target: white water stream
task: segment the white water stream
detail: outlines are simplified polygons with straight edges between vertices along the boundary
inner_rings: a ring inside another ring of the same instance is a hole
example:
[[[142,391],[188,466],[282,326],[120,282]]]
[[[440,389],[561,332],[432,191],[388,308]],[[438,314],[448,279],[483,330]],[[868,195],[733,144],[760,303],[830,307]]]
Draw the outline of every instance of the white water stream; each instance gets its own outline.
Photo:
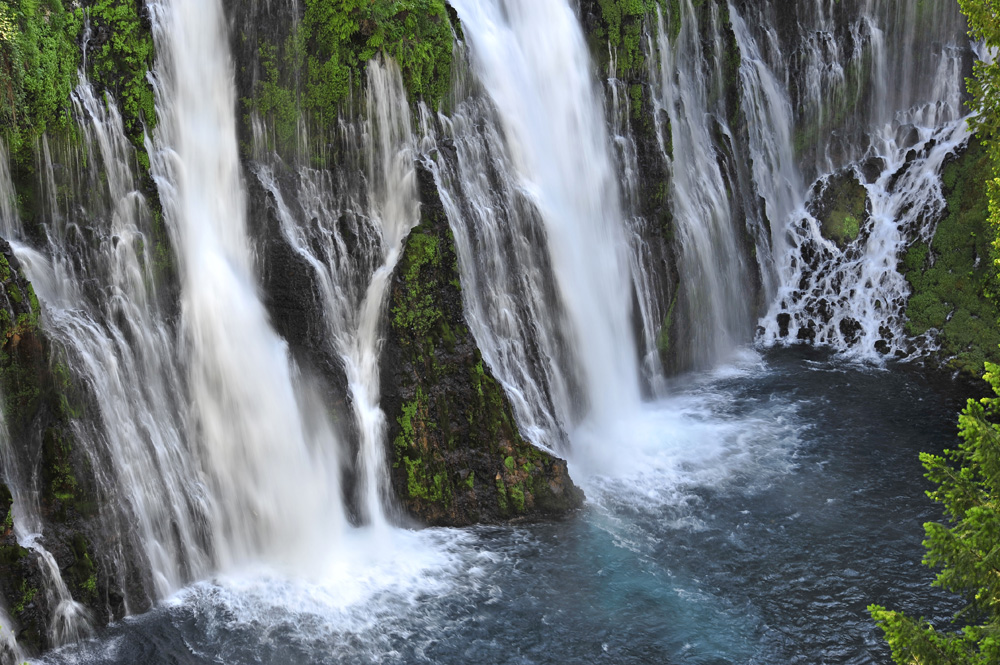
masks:
[[[386,527],[385,507],[390,503],[385,454],[385,416],[380,406],[379,367],[386,299],[393,271],[401,255],[406,234],[420,220],[415,181],[413,125],[400,71],[395,63],[370,63],[368,69],[367,118],[360,132],[359,150],[363,153],[366,179],[344,177],[338,188],[329,184],[330,173],[303,167],[298,169],[299,186],[292,202],[287,202],[272,167],[264,161],[254,169],[262,185],[272,195],[283,238],[311,267],[322,295],[321,308],[331,344],[344,363],[359,442],[358,474],[361,520]],[[362,239],[349,251],[345,236],[349,233]]]
[[[192,411],[191,436],[204,466],[214,500],[210,517],[216,555],[223,566],[265,558],[293,563],[329,548],[343,527],[336,439],[324,413],[310,407],[314,402],[301,396],[285,343],[273,332],[257,291],[253,257],[246,227],[246,203],[236,139],[233,69],[220,2],[195,0],[150,3],[157,54],[156,101],[160,121],[155,134],[152,167],[176,256],[181,285],[182,355],[185,359]]]
[[[685,340],[690,366],[704,368],[726,360],[750,336],[753,320],[752,267],[740,245],[739,226],[746,223],[733,215],[733,187],[721,170],[716,134],[733,135],[726,122],[726,110],[718,100],[724,84],[721,69],[724,46],[717,8],[712,5],[710,26],[701,27],[691,0],[680,0],[680,27],[675,40],[671,43],[672,31],[658,11],[657,40],[658,61],[650,57],[650,72],[661,150],[671,172],[670,191],[680,250],[680,297],[683,310],[677,314],[689,323]],[[703,29],[714,37],[706,52],[702,37]],[[669,127],[662,126],[661,117],[669,119]]]
[[[506,215],[527,215],[532,234],[505,241],[506,232],[490,230],[503,219],[484,210],[474,233],[493,235],[493,244],[515,264],[499,271],[549,268],[549,274],[528,275],[527,291],[502,292],[521,278],[491,281],[492,294],[476,288],[466,298],[493,297],[527,300],[537,306],[537,317],[557,320],[530,327],[531,340],[503,340],[520,326],[510,321],[519,304],[489,313],[494,304],[467,303],[480,327],[476,334],[485,356],[507,386],[516,385],[514,377],[529,373],[509,366],[531,362],[525,351],[537,344],[551,380],[543,387],[519,385],[519,389],[543,393],[554,406],[556,424],[570,433],[577,462],[608,460],[616,446],[616,424],[639,404],[638,354],[631,327],[632,289],[625,224],[603,108],[594,85],[584,36],[568,1],[494,0],[483,2],[460,0],[453,3],[469,40],[472,63],[494,106],[499,129],[488,128],[483,139],[493,144],[502,137],[503,152],[489,157],[506,161],[502,177],[512,179],[502,187],[516,196]],[[483,179],[488,171],[464,170],[459,176],[463,188],[478,189],[482,197],[471,205],[484,205],[493,196]],[[471,268],[468,255],[460,259],[464,278]],[[549,429],[533,417],[528,423],[541,429]],[[500,324],[497,329],[486,330],[494,320]],[[515,351],[504,358],[503,347]],[[537,442],[553,446],[552,439]]]
[[[794,59],[783,53],[774,25],[764,22],[765,12],[754,18],[754,35],[732,4],[729,9],[742,60],[743,105],[750,130],[755,183],[766,203],[771,225],[778,288],[761,323],[765,344],[807,338],[870,360],[894,351],[910,352],[902,313],[910,288],[898,269],[898,259],[915,234],[928,240],[945,206],[940,184],[941,165],[969,138],[963,117],[962,68],[969,51],[960,30],[961,18],[957,8],[900,6],[870,1],[850,28],[853,51],[849,56],[832,36],[834,6],[820,3],[802,19],[815,30]],[[806,210],[806,183],[810,173],[827,174],[844,166],[867,190],[869,219],[856,239],[841,247],[821,235],[819,222]],[[787,79],[793,66],[804,72],[798,100],[790,100]],[[804,131],[814,143],[802,164],[795,154]],[[840,144],[842,133],[852,137],[849,150]],[[823,116],[832,109],[840,109],[836,118]],[[870,104],[861,103],[867,85]],[[920,30],[936,28],[929,37]]]

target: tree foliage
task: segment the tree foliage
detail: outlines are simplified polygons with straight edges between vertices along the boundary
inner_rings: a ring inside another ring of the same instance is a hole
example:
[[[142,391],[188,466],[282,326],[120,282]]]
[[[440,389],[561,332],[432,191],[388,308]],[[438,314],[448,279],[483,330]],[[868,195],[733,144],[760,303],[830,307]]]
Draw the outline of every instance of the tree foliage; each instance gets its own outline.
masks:
[[[940,569],[934,585],[964,596],[968,603],[954,618],[963,627],[957,632],[940,631],[923,619],[918,620],[873,604],[869,609],[885,633],[895,661],[901,665],[994,665],[1000,662],[1000,502],[1000,393],[1000,366],[987,364],[986,378],[997,396],[969,402],[959,419],[960,447],[941,456],[924,453],[921,458],[929,479],[938,486],[927,495],[944,506],[948,524],[925,523],[925,564]]]
[[[962,441],[958,449],[945,451],[945,457],[922,453],[921,458],[928,476],[938,487],[927,495],[943,504],[949,524],[931,523],[925,524],[927,553],[923,563],[941,569],[934,584],[966,597],[967,605],[955,618],[965,625],[959,632],[938,631],[927,621],[914,619],[878,606],[869,607],[873,616],[885,632],[896,662],[902,665],[991,665],[1000,661],[1000,478],[1000,367],[989,363],[985,377],[998,397],[969,401],[958,422]]]
[[[81,23],[80,11],[68,11],[60,0],[3,0],[0,4],[0,136],[6,139],[12,154],[16,156],[47,129],[65,129],[70,126],[70,92],[76,83],[77,67],[80,55],[77,40]]]

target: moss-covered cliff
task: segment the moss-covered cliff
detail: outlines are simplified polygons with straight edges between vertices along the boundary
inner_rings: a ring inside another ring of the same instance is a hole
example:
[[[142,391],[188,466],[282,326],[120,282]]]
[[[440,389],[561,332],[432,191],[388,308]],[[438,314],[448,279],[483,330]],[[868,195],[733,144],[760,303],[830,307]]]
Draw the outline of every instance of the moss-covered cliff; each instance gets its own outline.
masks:
[[[560,515],[579,506],[584,497],[569,478],[565,462],[532,446],[519,435],[508,399],[480,355],[464,319],[456,256],[451,231],[431,174],[421,166],[418,173],[422,211],[420,224],[410,233],[394,277],[389,300],[389,329],[382,359],[382,402],[389,422],[389,449],[393,486],[408,514],[429,525],[458,525]]]
[[[983,373],[984,362],[1000,362],[1000,329],[997,324],[1000,313],[993,295],[995,267],[991,259],[991,247],[996,232],[988,222],[987,178],[992,172],[990,157],[979,141],[972,138],[967,149],[944,167],[943,180],[947,208],[930,242],[917,241],[908,248],[900,266],[913,290],[906,311],[908,319],[907,332],[913,335],[931,333],[940,344],[941,359],[950,367],[977,377]]]
[[[255,3],[250,7],[236,6],[229,0],[231,15],[239,17],[233,46],[238,55],[238,80],[244,115],[245,148],[252,138],[251,114],[255,113],[264,120],[268,130],[264,137],[268,148],[286,156],[322,164],[330,157],[328,144],[341,117],[355,114],[362,98],[367,63],[377,56],[393,58],[400,66],[407,91],[414,102],[421,100],[437,108],[447,96],[451,79],[453,32],[458,22],[445,0],[304,0],[295,13],[291,7],[270,3]],[[311,139],[308,155],[297,154],[300,127],[306,129]]]

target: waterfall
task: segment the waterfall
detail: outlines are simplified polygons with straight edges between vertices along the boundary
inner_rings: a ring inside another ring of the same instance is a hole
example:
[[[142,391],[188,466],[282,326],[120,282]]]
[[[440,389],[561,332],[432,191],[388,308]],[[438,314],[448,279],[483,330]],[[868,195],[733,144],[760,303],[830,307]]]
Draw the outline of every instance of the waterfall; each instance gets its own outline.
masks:
[[[670,192],[680,251],[681,301],[686,322],[688,365],[706,367],[723,360],[751,336],[754,315],[753,276],[741,239],[741,231],[732,206],[734,188],[720,166],[720,140],[733,140],[719,92],[724,85],[721,69],[723,55],[717,6],[711,6],[711,24],[704,27],[713,38],[709,53],[703,50],[702,28],[690,0],[680,0],[680,28],[671,44],[671,31],[658,10],[657,40],[658,64],[652,57],[650,73],[661,149],[670,169]],[[665,115],[670,124],[663,127],[660,118]]]
[[[643,199],[648,193],[641,190],[638,148],[632,127],[633,105],[626,83],[617,77],[616,59],[613,54],[609,59],[609,70],[605,86],[611,132],[616,155],[616,171],[621,174],[623,203],[627,218],[626,223],[630,245],[629,255],[632,281],[636,290],[641,349],[643,379],[652,395],[659,396],[666,394],[665,378],[660,347],[664,323],[670,315],[669,305],[662,302],[661,294],[670,292],[668,276],[664,274],[663,264],[669,260],[664,254],[666,249],[651,240],[654,234],[651,221],[642,215]]]
[[[449,179],[454,190],[462,187],[474,220],[453,215],[465,292],[472,328],[488,362],[514,396],[529,436],[543,445],[558,445],[560,429],[569,432],[578,453],[614,448],[613,423],[639,403],[638,355],[631,327],[632,293],[625,226],[603,108],[594,86],[583,34],[569,3],[520,0],[462,1],[453,2],[470,43],[473,66],[491,101],[467,100],[445,125],[457,133],[453,140],[459,148],[459,172]],[[444,200],[454,214],[458,193],[445,185]],[[477,133],[474,115],[489,123],[478,138],[456,132]],[[540,405],[552,404],[552,416],[532,417]],[[495,214],[491,204],[498,196],[502,212]],[[500,183],[484,181],[489,173],[498,174]],[[483,164],[484,160],[497,160],[503,164]],[[535,360],[542,367],[528,369]]]
[[[48,638],[53,645],[61,645],[75,641],[91,631],[91,617],[86,608],[73,599],[53,555],[45,548],[42,535],[43,525],[37,495],[19,469],[20,465],[11,448],[5,420],[0,416],[0,470],[3,474],[1,480],[10,489],[12,498],[13,535],[17,543],[35,554],[39,569],[45,582],[44,591],[51,614],[48,630]],[[12,633],[8,639],[6,632],[11,630],[12,622],[0,604],[0,659],[12,654],[16,660],[23,660],[23,655]]]
[[[330,424],[297,382],[286,344],[273,331],[257,292],[252,251],[246,227],[246,203],[236,139],[235,94],[227,34],[219,1],[174,0],[150,3],[157,56],[155,94],[160,121],[153,141],[152,167],[177,261],[181,287],[182,357],[186,367],[192,407],[191,433],[214,497],[211,524],[217,557],[223,566],[263,558],[294,562],[331,546],[324,538],[335,537],[343,525],[336,441]]]
[[[967,55],[958,8],[944,9],[940,4],[918,10],[913,3],[867,2],[849,27],[849,44],[833,39],[834,13],[841,9],[822,2],[800,16],[803,46],[791,57],[782,52],[782,38],[763,12],[754,19],[755,36],[733,6],[729,8],[742,59],[740,75],[749,127],[756,188],[765,200],[771,224],[778,288],[761,323],[765,344],[792,338],[825,343],[869,359],[893,352],[901,356],[915,350],[905,334],[903,312],[910,288],[897,269],[900,253],[915,236],[929,238],[944,209],[939,176],[944,161],[969,138],[962,112],[961,75]],[[825,237],[813,212],[825,188],[835,186],[836,178],[854,179],[865,190],[867,223],[861,223],[857,237],[839,244]],[[787,80],[796,73],[803,78],[795,99],[790,98]],[[805,151],[800,146],[807,138],[818,147]],[[805,188],[810,176],[818,178],[810,193]],[[934,27],[928,38],[919,27]],[[837,117],[826,117],[835,108]]]
[[[26,662],[26,655],[16,641],[15,632],[15,626],[5,607],[0,602],[0,663],[21,663]]]
[[[9,159],[5,142],[0,139],[0,237],[11,238],[17,225],[16,197],[10,172]]]
[[[320,303],[330,345],[344,363],[359,442],[358,476],[361,519],[384,525],[389,485],[385,457],[385,416],[380,406],[379,363],[381,344],[381,328],[390,279],[402,252],[404,237],[420,219],[415,181],[413,124],[399,67],[392,60],[384,64],[373,62],[368,64],[367,117],[355,148],[363,157],[365,178],[354,177],[348,164],[334,186],[329,173],[302,166],[298,170],[298,188],[287,203],[273,166],[261,161],[254,172],[266,191],[272,196],[283,239],[311,268],[322,296]]]

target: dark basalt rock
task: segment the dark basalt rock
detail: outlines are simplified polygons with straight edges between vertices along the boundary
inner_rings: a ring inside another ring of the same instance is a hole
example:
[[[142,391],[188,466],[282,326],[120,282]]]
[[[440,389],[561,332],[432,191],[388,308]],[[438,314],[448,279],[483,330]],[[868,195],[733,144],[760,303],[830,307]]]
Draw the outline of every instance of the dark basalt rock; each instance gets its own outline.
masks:
[[[519,435],[509,401],[482,358],[464,320],[461,289],[452,234],[431,173],[418,166],[418,182],[422,206],[421,223],[411,231],[391,284],[387,337],[381,361],[382,402],[387,418],[389,455],[394,492],[408,516],[429,525],[461,525],[560,516],[580,506],[584,496],[568,476],[566,462],[531,445]]]

